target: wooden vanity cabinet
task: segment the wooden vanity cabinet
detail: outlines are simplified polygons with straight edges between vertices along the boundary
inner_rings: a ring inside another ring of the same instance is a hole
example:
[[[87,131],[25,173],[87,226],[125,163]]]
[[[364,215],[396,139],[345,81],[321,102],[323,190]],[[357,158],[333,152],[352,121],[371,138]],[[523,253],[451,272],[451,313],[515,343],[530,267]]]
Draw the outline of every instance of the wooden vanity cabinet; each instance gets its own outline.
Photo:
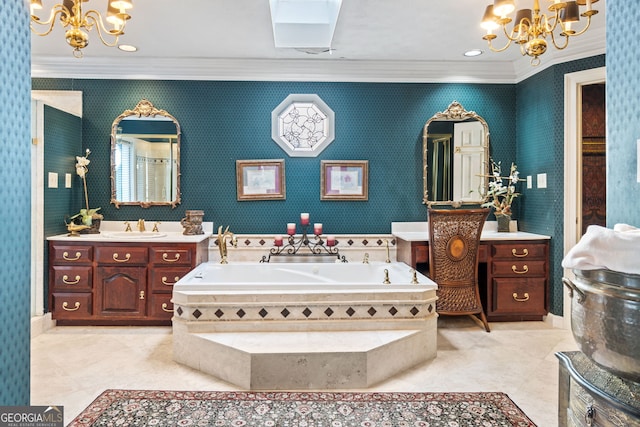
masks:
[[[542,320],[549,310],[549,239],[523,240],[500,240],[481,241],[479,252],[479,285],[486,315],[489,321]],[[397,258],[428,276],[429,248],[429,241],[406,241],[397,237]]]
[[[170,325],[173,312],[171,300],[173,284],[199,264],[208,260],[208,239],[198,243],[135,243],[50,241],[49,246],[49,300],[53,318],[61,325]]]

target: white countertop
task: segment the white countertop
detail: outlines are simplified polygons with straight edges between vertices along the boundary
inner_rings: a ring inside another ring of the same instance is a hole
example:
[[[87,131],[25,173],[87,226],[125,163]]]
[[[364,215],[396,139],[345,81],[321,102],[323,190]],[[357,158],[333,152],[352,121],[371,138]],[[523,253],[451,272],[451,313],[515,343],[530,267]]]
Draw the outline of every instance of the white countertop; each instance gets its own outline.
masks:
[[[81,234],[78,236],[69,236],[68,233],[47,237],[47,240],[54,241],[81,242],[121,242],[131,243],[135,242],[180,243],[198,243],[203,241],[212,236],[213,230],[213,222],[203,222],[203,228],[204,234],[198,235],[184,235],[182,226],[179,221],[171,222],[158,222],[158,232],[151,231],[157,221],[145,220],[145,227],[147,231],[141,232],[136,229],[137,220],[131,220],[129,222],[133,231],[129,232],[125,232],[126,226],[123,221],[101,221],[100,234]]]
[[[484,226],[480,240],[485,241],[512,240],[529,240],[550,239],[550,236],[543,235],[532,233],[517,231],[517,221],[512,221],[510,229],[514,231],[506,232],[497,232],[497,221],[487,221]],[[405,241],[429,241],[428,222],[392,222],[391,229],[391,234],[396,237]]]

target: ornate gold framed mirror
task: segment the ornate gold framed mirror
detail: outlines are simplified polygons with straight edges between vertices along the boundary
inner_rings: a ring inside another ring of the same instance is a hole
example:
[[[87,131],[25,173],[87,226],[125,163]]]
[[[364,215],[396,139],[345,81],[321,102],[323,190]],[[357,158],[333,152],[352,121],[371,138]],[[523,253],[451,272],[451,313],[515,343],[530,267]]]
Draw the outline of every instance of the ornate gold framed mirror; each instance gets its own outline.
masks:
[[[423,203],[428,206],[437,205],[447,205],[458,207],[464,204],[479,204],[483,202],[488,183],[489,161],[489,129],[485,120],[473,111],[467,111],[458,101],[453,101],[445,111],[437,113],[425,123],[423,131]]]
[[[147,208],[151,206],[167,205],[173,208],[181,202],[180,183],[180,152],[181,132],[179,122],[168,111],[156,109],[147,99],[142,99],[133,110],[126,110],[113,121],[111,132],[111,177],[112,189],[111,202],[118,208],[122,205],[135,205]]]

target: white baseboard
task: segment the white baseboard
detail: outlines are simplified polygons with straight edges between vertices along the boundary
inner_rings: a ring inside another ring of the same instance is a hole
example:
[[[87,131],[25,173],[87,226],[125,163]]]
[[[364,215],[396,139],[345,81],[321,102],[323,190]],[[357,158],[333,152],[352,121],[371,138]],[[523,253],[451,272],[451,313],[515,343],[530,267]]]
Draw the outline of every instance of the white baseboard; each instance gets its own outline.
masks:
[[[35,316],[31,317],[31,339],[39,335],[56,326],[56,321],[52,319],[51,313],[47,313],[40,316]]]

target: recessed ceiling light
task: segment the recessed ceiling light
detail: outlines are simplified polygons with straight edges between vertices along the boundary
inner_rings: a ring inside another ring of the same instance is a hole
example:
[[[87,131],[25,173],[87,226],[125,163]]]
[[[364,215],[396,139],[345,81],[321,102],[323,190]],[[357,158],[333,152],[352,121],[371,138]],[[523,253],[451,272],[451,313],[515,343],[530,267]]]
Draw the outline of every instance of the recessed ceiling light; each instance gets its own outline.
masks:
[[[135,52],[138,50],[137,47],[130,45],[120,44],[122,45],[118,45],[118,49],[119,49],[126,52]]]
[[[482,50],[478,49],[471,49],[473,50],[466,51],[464,54],[464,56],[469,57],[473,57],[481,55],[483,52]]]

